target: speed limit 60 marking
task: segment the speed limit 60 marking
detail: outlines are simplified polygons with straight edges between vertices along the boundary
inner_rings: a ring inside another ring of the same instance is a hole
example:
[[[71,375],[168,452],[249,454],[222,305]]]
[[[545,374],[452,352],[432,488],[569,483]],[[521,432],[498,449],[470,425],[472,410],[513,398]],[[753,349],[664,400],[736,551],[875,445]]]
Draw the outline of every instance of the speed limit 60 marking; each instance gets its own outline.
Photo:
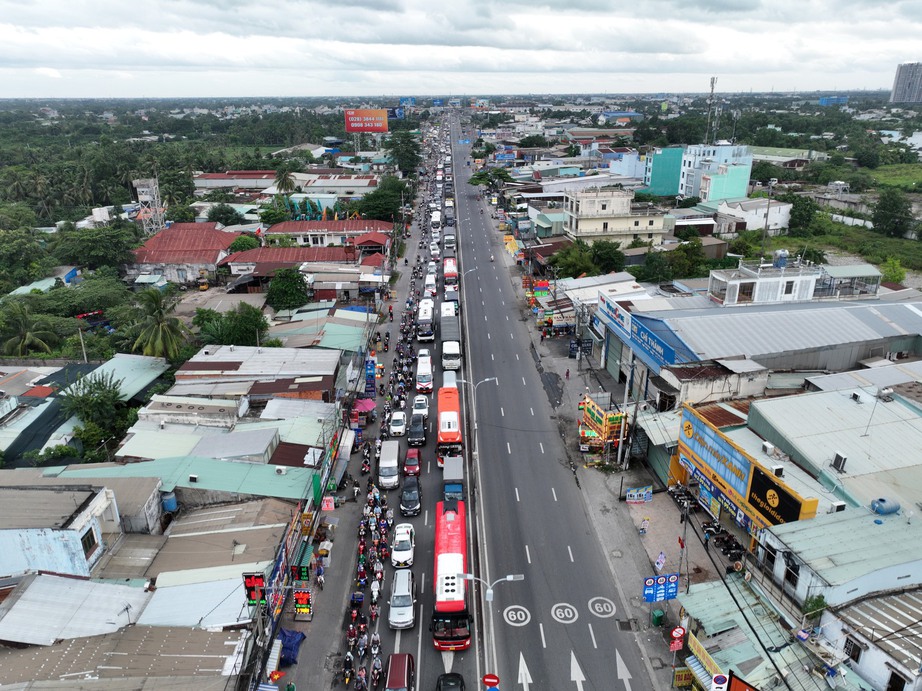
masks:
[[[506,608],[503,612],[503,617],[507,624],[519,627],[524,626],[529,623],[531,616],[529,611],[524,607],[517,605],[513,605]]]
[[[567,624],[575,622],[579,616],[576,608],[568,603],[557,603],[551,607],[551,616],[560,623]]]
[[[596,597],[589,600],[588,605],[590,612],[601,618],[613,617],[616,612],[616,607],[613,601],[604,597]]]

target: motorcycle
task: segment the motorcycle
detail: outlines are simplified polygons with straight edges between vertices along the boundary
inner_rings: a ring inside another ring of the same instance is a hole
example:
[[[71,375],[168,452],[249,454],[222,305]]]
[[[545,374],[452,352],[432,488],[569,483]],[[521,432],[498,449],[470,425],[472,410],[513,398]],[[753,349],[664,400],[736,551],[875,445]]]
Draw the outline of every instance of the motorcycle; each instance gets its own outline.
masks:
[[[348,686],[354,675],[354,665],[352,652],[348,651],[344,659],[342,671],[344,684]]]
[[[376,579],[371,586],[371,604],[375,605],[378,603],[379,595],[380,595],[381,585]]]
[[[361,469],[361,474],[364,475],[371,473],[371,468],[370,463],[368,458],[364,458],[362,462]]]
[[[370,607],[370,612],[369,617],[372,625],[374,625],[379,615],[379,606],[376,604],[372,604]]]
[[[375,689],[379,686],[381,678],[381,669],[373,666],[371,674],[371,680],[372,688]]]

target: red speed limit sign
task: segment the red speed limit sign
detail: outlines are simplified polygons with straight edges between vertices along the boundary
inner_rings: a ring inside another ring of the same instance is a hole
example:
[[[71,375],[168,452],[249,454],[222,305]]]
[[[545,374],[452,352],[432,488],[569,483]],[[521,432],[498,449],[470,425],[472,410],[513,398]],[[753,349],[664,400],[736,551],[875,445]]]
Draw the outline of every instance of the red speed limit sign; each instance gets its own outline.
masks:
[[[677,626],[671,630],[671,637],[676,640],[682,639],[687,631],[681,626]]]

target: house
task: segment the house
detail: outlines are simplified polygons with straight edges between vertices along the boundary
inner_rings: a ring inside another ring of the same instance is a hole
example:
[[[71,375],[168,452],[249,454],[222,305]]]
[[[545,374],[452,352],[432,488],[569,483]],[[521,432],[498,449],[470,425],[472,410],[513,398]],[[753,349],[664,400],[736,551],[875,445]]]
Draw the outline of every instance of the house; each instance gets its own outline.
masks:
[[[640,239],[659,246],[665,233],[664,220],[665,213],[651,204],[633,204],[634,192],[614,187],[604,187],[567,192],[564,210],[567,215],[565,235],[574,240],[579,239],[591,244],[595,241],[604,240],[619,242],[625,248],[634,240]]]
[[[159,274],[171,282],[186,284],[204,278],[213,281],[218,263],[228,255],[229,247],[240,234],[228,233],[218,229],[217,223],[176,223],[151,237],[138,249],[134,251],[136,261],[128,267],[128,277],[134,278],[141,274]]]
[[[298,268],[305,264],[317,262],[355,264],[355,256],[346,246],[328,247],[274,247],[262,247],[235,253],[222,259],[219,266],[228,268],[235,280],[227,287],[228,292],[238,291],[261,292],[265,289],[276,271],[285,268]]]
[[[372,233],[389,235],[393,230],[394,224],[387,221],[359,219],[350,219],[346,220],[322,221],[287,221],[273,225],[265,231],[264,237],[270,245],[274,238],[281,236],[288,237],[299,246],[322,247],[353,244],[357,238]]]

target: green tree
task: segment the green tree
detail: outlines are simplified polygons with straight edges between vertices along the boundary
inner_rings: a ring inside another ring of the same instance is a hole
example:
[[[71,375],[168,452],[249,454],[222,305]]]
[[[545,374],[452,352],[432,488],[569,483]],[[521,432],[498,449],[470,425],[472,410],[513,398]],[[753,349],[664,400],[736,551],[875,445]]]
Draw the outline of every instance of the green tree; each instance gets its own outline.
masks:
[[[571,158],[575,158],[580,156],[581,150],[579,146],[574,144],[570,144],[566,149],[565,156]]]
[[[364,218],[393,221],[399,218],[401,201],[408,198],[406,183],[393,176],[385,176],[374,191],[365,195],[355,207]]]
[[[645,253],[644,262],[636,273],[637,278],[640,280],[653,283],[661,283],[671,280],[672,276],[672,269],[670,264],[667,260],[665,252],[657,251],[651,248],[651,251]]]
[[[489,189],[493,190],[497,189],[504,183],[513,182],[514,180],[508,171],[503,168],[484,168],[475,173],[469,178],[468,183],[475,186],[485,186]]]
[[[903,237],[913,228],[914,222],[911,213],[911,203],[903,192],[895,188],[885,187],[881,191],[873,212],[872,220],[875,231],[890,237]]]
[[[393,165],[405,176],[414,176],[422,160],[419,140],[410,132],[401,130],[390,133],[387,139],[383,142],[382,147],[387,155],[389,162]]]
[[[259,240],[251,235],[243,234],[234,240],[229,247],[229,251],[231,254],[249,250],[259,248],[260,244]]]
[[[79,379],[65,390],[59,397],[64,413],[68,416],[76,416],[84,425],[89,424],[97,425],[105,432],[114,434],[119,428],[124,406],[121,393],[122,380],[117,380],[111,372],[100,374],[92,373]]]
[[[571,245],[555,253],[550,259],[548,263],[557,269],[557,277],[577,277],[585,275],[596,275],[600,273],[599,268],[593,260],[590,246],[582,240],[578,239]]]
[[[700,239],[693,239],[682,243],[667,254],[667,260],[671,268],[672,278],[686,278],[707,275],[708,270],[706,265],[707,261]]]
[[[196,317],[193,322],[199,321],[200,329],[199,336],[203,343],[217,345],[227,345],[256,346],[266,342],[269,328],[269,322],[259,309],[245,303],[241,304],[223,315],[211,310],[197,310]]]
[[[789,228],[790,235],[797,235],[807,233],[819,208],[815,201],[811,198],[804,195],[786,194],[778,197],[780,201],[791,203],[792,207],[790,215]]]
[[[267,292],[266,303],[276,311],[297,308],[307,303],[307,284],[302,274],[296,269],[287,268],[277,271],[271,281]]]
[[[589,251],[591,259],[601,273],[605,274],[613,272],[618,272],[624,269],[625,261],[625,257],[623,253],[620,249],[620,243],[607,240],[600,240],[592,244]]]
[[[165,218],[166,220],[178,223],[188,223],[195,222],[196,214],[195,210],[191,206],[179,205],[170,206],[165,213]]]
[[[9,282],[15,287],[47,276],[53,267],[55,262],[42,245],[37,234],[29,228],[0,231],[0,278]]]
[[[224,203],[220,203],[210,208],[207,216],[208,222],[217,222],[224,226],[230,226],[242,224],[245,220],[244,217],[229,205]]]
[[[767,184],[769,180],[773,178],[782,180],[785,173],[784,169],[778,166],[765,161],[758,161],[753,163],[750,175],[750,179],[762,182],[763,184]]]
[[[883,282],[901,284],[906,276],[906,270],[903,268],[899,259],[892,257],[887,257],[881,268]]]
[[[519,146],[523,148],[541,148],[548,147],[550,143],[542,134],[533,134],[522,138],[519,142]]]
[[[62,229],[59,233],[54,249],[57,260],[64,264],[73,264],[91,269],[95,269],[106,266],[115,268],[134,261],[133,248],[138,244],[134,232],[117,226],[102,226],[77,230],[77,228]]]
[[[289,166],[284,166],[277,169],[274,183],[278,193],[285,195],[294,192],[296,188],[296,179],[294,176],[294,172]]]
[[[271,206],[263,208],[260,212],[259,216],[261,223],[268,227],[280,223],[291,220],[290,212],[277,203],[273,203]]]
[[[132,332],[136,334],[132,347],[133,351],[140,351],[145,355],[165,358],[172,361],[176,358],[185,342],[188,331],[184,324],[174,314],[178,301],[175,297],[156,289],[149,289],[138,294],[137,300],[140,310],[139,319],[133,326]]]
[[[28,307],[19,301],[14,301],[8,305],[3,315],[4,329],[3,353],[7,355],[12,355],[21,357],[33,351],[51,352],[51,346],[58,342],[58,337],[46,319],[32,314]]]

